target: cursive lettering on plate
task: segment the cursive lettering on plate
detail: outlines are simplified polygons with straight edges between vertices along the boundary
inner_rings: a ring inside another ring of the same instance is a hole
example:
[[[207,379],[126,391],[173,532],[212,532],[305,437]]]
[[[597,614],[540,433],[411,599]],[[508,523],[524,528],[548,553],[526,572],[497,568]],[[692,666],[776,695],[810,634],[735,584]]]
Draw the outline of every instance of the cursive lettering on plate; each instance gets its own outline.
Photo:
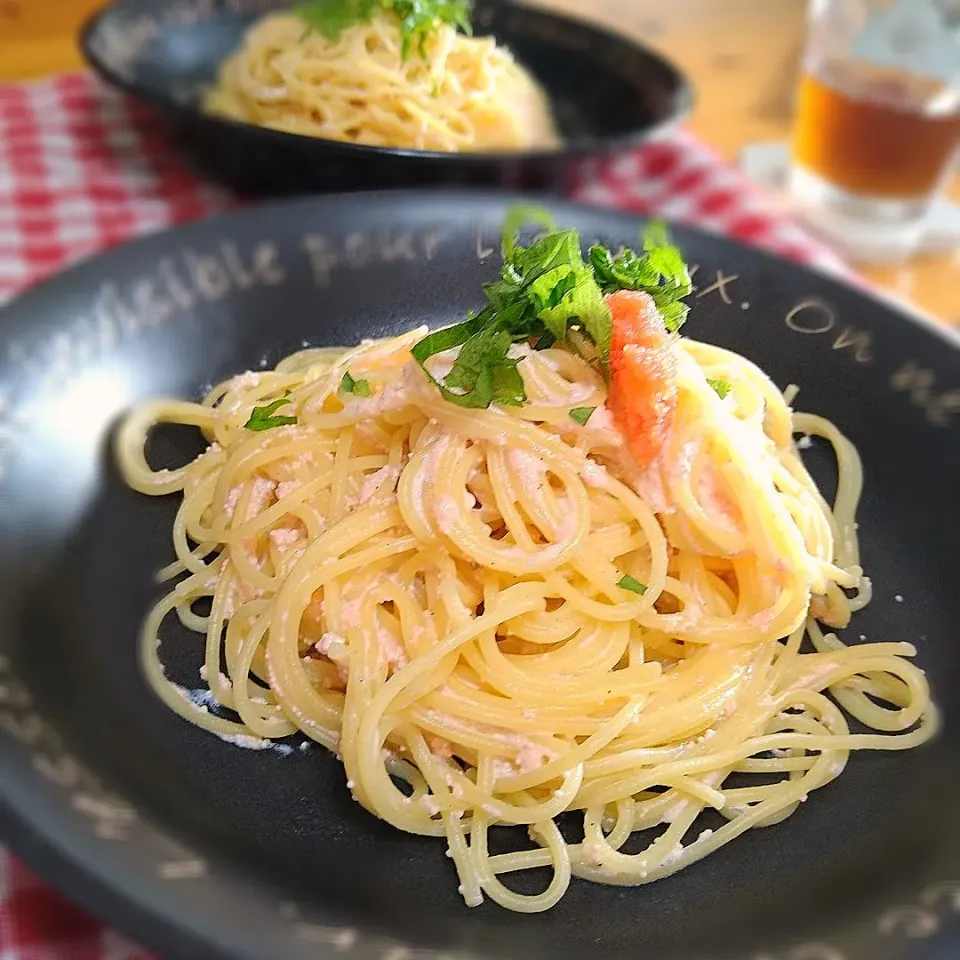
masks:
[[[36,342],[10,338],[4,345],[7,363],[19,380],[27,402],[17,405],[10,394],[2,394],[0,405],[0,481],[13,454],[19,449],[31,425],[32,408],[43,396],[59,394],[92,366],[111,355],[123,340],[135,337],[205,303],[216,303],[233,294],[241,294],[257,287],[275,287],[287,281],[287,270],[281,261],[279,246],[272,240],[260,240],[245,248],[231,240],[221,240],[206,250],[186,248],[160,260],[155,269],[122,283],[109,279],[102,282],[86,315],[81,314],[73,325]],[[428,243],[425,249],[432,252],[435,248]]]
[[[342,240],[335,240],[323,234],[311,234],[303,238],[302,245],[307,255],[314,281],[318,288],[329,288],[334,272],[339,269],[357,270],[375,264],[381,264],[429,262],[433,260],[439,248],[441,234],[435,230],[419,232],[381,233],[356,232],[350,233]]]
[[[728,290],[729,286],[739,279],[739,274],[733,274],[727,275],[721,270],[715,270],[715,281],[705,288],[696,292],[696,299],[701,299],[712,293],[717,293],[723,302],[728,305],[733,305],[733,300]]]
[[[337,928],[299,921],[294,924],[294,931],[297,938],[306,942],[331,946],[340,951],[351,950],[357,943],[359,936],[358,931],[353,928]]]
[[[207,875],[208,870],[206,862],[198,857],[182,860],[171,860],[159,863],[157,870],[159,876],[166,880],[185,880],[198,879]]]
[[[777,954],[764,953],[752,956],[751,960],[848,960],[847,955],[842,951],[831,945],[819,942],[812,942],[797,946],[783,953]]]
[[[873,359],[873,341],[871,332],[857,330],[851,326],[846,326],[833,342],[832,349],[836,350],[851,349],[855,360],[859,363],[870,363]]]
[[[789,310],[785,318],[785,322],[788,328],[798,333],[810,335],[820,335],[831,331],[837,323],[837,316],[835,311],[830,305],[816,298],[811,298],[802,301]]]
[[[102,786],[65,748],[59,734],[46,723],[35,708],[29,690],[12,674],[9,662],[5,658],[0,665],[0,730],[17,740],[26,747],[34,769],[49,782],[68,792],[70,805],[87,819],[96,835],[108,840],[125,840],[129,827],[137,821],[136,812],[121,800],[104,790]]]
[[[905,906],[891,909],[882,915],[878,922],[878,928],[881,934],[888,936],[897,935],[912,939],[917,939],[932,936],[939,928],[939,920],[933,912],[917,906]]]
[[[923,890],[919,897],[920,903],[927,907],[935,909],[948,909],[954,913],[960,914],[960,882],[945,881],[931,885]]]
[[[815,297],[804,299],[792,307],[785,315],[784,322],[791,331],[804,335],[817,336],[836,334],[830,343],[834,351],[848,351],[859,364],[871,364],[874,359],[874,341],[872,333],[847,324],[840,327],[840,319],[835,308],[821,299]]]
[[[937,427],[947,427],[952,423],[953,417],[960,413],[960,388],[939,391],[935,390],[937,383],[936,374],[931,370],[921,366],[916,360],[909,360],[892,375],[890,382],[892,388],[896,391],[907,392],[913,405],[923,410],[929,422]]]

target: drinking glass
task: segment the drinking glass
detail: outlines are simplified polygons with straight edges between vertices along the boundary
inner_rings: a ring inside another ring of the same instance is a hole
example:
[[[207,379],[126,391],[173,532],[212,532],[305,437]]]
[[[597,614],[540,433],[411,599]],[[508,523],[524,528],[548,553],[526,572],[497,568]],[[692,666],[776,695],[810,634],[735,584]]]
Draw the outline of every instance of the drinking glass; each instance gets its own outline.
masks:
[[[810,0],[809,31],[803,61],[792,149],[790,189],[812,221],[845,238],[850,246],[877,258],[907,254],[921,237],[927,212],[949,177],[960,136],[960,0]]]

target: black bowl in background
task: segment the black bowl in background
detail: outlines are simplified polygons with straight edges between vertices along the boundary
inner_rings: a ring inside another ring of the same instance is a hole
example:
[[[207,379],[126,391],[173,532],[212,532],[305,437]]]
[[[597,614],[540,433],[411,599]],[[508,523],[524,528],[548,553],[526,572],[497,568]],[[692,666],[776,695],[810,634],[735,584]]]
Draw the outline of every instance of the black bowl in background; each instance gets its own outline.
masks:
[[[261,14],[290,6],[283,0],[116,0],[86,23],[81,39],[82,52],[96,71],[110,83],[151,106],[167,124],[197,170],[245,194],[259,195],[417,185],[470,184],[562,192],[579,180],[584,161],[633,148],[659,134],[685,116],[693,103],[689,84],[674,66],[652,51],[624,37],[565,17],[503,0],[477,0],[473,17],[476,33],[496,35],[538,79],[550,98],[565,144],[557,149],[519,153],[449,154],[360,146],[276,131],[206,115],[198,107],[199,92],[215,80],[218,64],[237,47],[244,29]]]

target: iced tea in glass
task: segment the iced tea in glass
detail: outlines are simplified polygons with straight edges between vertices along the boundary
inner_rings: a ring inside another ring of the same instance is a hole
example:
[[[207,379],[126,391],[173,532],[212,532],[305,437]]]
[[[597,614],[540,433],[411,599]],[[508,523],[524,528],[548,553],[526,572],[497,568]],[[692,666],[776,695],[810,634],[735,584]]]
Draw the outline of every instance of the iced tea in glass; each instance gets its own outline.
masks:
[[[951,0],[812,0],[810,14],[810,33],[801,76],[792,151],[791,190],[815,216],[859,235],[860,246],[905,253],[919,237],[927,210],[949,175],[960,138],[960,5]]]

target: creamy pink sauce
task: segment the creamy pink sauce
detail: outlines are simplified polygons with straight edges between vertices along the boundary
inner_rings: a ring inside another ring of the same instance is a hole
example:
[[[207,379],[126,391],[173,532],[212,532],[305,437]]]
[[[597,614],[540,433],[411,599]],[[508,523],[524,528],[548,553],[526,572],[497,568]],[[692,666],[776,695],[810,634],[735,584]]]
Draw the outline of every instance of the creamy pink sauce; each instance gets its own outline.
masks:
[[[423,525],[428,528],[431,524],[425,509],[427,487],[436,486],[439,476],[439,468],[440,460],[452,444],[455,435],[448,431],[443,431],[430,442],[421,467],[414,475],[411,492],[411,498],[418,517]]]
[[[619,478],[628,486],[658,514],[667,515],[676,513],[676,508],[669,500],[664,476],[665,466],[664,458],[662,453],[652,462],[646,470],[641,470],[625,449],[611,464]]]
[[[427,743],[432,753],[436,756],[446,759],[451,759],[454,755],[454,748],[450,741],[445,738],[438,736],[427,736]]]
[[[292,546],[300,542],[305,538],[303,534],[300,530],[289,528],[277,528],[269,531],[268,536],[275,546],[279,548]]]
[[[560,372],[559,363],[544,352],[533,351],[527,344],[512,344],[508,351],[508,356],[513,359],[522,360],[529,357],[535,358],[534,362],[525,368],[526,372],[524,378],[528,384],[528,389],[532,386],[535,393],[539,393],[545,403],[553,405],[574,407],[593,396],[596,391],[592,384],[568,381]],[[544,377],[545,371],[537,368],[545,367],[559,378],[560,383],[548,382]]]
[[[695,493],[698,503],[708,517],[714,522],[732,532],[739,532],[738,512],[734,502],[725,489],[715,469],[710,466],[700,473]],[[679,456],[669,469],[669,474],[672,480],[679,481],[686,479],[690,474],[701,447],[700,442],[687,442],[682,445]]]
[[[441,711],[431,710],[430,715],[433,719],[492,737],[516,751],[514,762],[502,760],[494,761],[505,763],[516,769],[513,773],[525,773],[537,770],[545,763],[555,759],[556,755],[552,750],[535,742],[526,736],[478,722],[461,720]],[[430,738],[431,750],[439,756],[453,756],[453,749],[445,739],[443,742],[450,753],[439,753],[432,742],[442,738]],[[506,767],[502,767],[503,776],[514,775],[505,773]]]
[[[338,658],[342,656],[346,651],[346,640],[342,635],[331,632],[324,632],[314,646],[317,651],[324,656],[330,657],[331,649],[335,650]]]
[[[401,642],[391,634],[388,630],[378,623],[377,632],[377,638],[380,651],[381,661],[400,669],[410,661]]]
[[[385,465],[377,471],[365,477],[358,496],[360,505],[371,499],[380,485],[386,482],[395,487],[400,475],[400,469],[389,465]]]
[[[544,761],[548,762],[555,757],[553,752],[529,740],[518,752],[516,762],[520,773],[526,773],[534,771],[543,766]]]
[[[360,612],[362,605],[362,596],[351,600],[342,602],[339,609],[341,623],[344,628],[351,628],[360,626]]]
[[[435,511],[437,518],[438,529],[443,533],[448,535],[451,534],[461,516],[461,512],[453,498],[448,496],[438,498],[435,507]]]
[[[420,399],[425,399],[425,392],[428,382],[415,362],[411,361],[404,365],[398,378],[388,383],[375,396],[368,398],[351,397],[349,401],[351,407],[367,417],[372,417],[410,405]]]
[[[260,383],[261,375],[253,372],[248,371],[233,378],[226,383],[227,391],[218,406],[219,412],[229,415],[236,413],[245,403],[244,395],[247,391]]]
[[[232,390],[244,390],[256,386],[260,383],[261,375],[255,372],[248,371],[233,378],[229,381],[229,388]]]
[[[493,776],[495,781],[511,777],[517,774],[517,769],[512,762],[496,758],[493,762]]]
[[[276,486],[273,481],[263,477],[257,476],[254,481],[248,504],[245,520],[249,521],[257,517],[272,499]]]
[[[537,559],[543,559],[560,554],[566,548],[577,527],[577,518],[574,506],[568,498],[563,511],[563,518],[557,528],[557,538],[555,542],[537,547]],[[509,558],[523,558],[531,555],[527,550],[520,546],[494,547],[501,556]]]
[[[291,480],[289,481],[282,481],[277,484],[276,491],[276,496],[279,501],[298,490],[304,484],[299,480]]]
[[[238,485],[230,489],[224,505],[224,510],[227,516],[232,518],[233,516],[242,491],[242,485]]]
[[[540,458],[526,450],[518,449],[511,449],[508,454],[508,461],[516,479],[527,494],[532,498],[536,498],[545,482],[548,469]]]
[[[819,690],[823,688],[827,678],[837,670],[838,665],[836,661],[826,661],[813,666],[799,675],[791,684],[790,689],[810,689]]]
[[[609,473],[605,467],[588,457],[587,457],[581,470],[581,474],[583,479],[588,486],[598,489],[604,489],[608,487],[610,479]]]

